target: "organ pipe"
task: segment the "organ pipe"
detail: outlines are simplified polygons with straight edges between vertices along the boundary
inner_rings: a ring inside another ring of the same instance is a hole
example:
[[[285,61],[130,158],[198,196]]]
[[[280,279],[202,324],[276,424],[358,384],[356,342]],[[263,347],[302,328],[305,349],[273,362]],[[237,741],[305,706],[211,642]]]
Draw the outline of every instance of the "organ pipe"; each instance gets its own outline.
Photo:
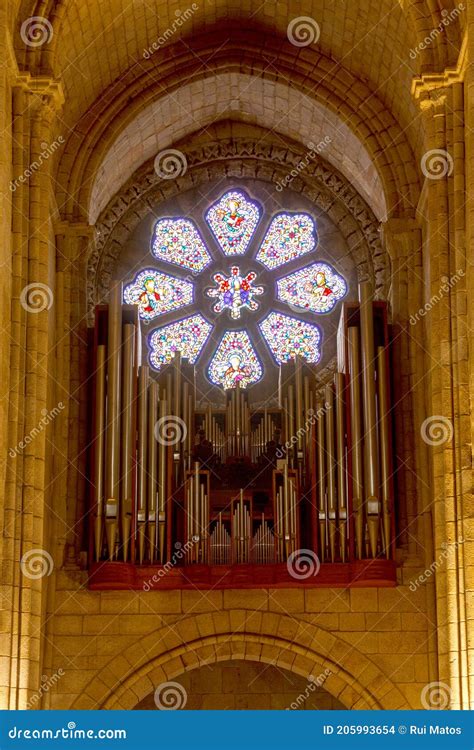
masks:
[[[334,399],[334,391],[332,385],[327,385],[325,389],[326,413],[325,412],[326,435],[326,448],[327,466],[326,470],[327,478],[328,516],[329,541],[331,560],[334,563],[335,555],[336,512],[335,451]]]
[[[135,325],[126,323],[123,328],[122,385],[121,463],[121,520],[122,530],[123,560],[128,560],[129,545],[131,528],[132,510],[133,457],[133,401],[134,373]]]
[[[388,384],[386,361],[386,348],[378,346],[377,351],[378,377],[378,397],[381,453],[380,457],[381,479],[384,546],[386,558],[390,558],[391,526],[391,476],[390,443],[389,413],[387,392]]]
[[[359,339],[359,331],[357,327],[348,327],[348,356],[350,391],[351,441],[352,489],[352,505],[355,521],[356,556],[360,559],[363,555],[364,525],[364,512],[363,463],[363,443],[361,417],[360,372]]]
[[[106,532],[109,556],[112,561],[115,557],[117,535],[120,465],[120,400],[121,370],[122,318],[122,286],[121,282],[115,282],[110,291],[107,352],[107,417],[106,440],[106,471],[105,476],[106,506],[105,510],[106,520]]]
[[[146,533],[147,493],[147,435],[148,429],[147,408],[148,382],[149,372],[147,366],[142,365],[139,370],[138,393],[138,440],[137,463],[137,527],[138,539],[139,559],[140,565],[144,559]]]
[[[365,472],[366,506],[371,556],[376,557],[380,508],[379,497],[377,426],[375,375],[374,330],[373,309],[371,287],[369,282],[362,282],[359,287],[360,307],[362,366],[362,379],[364,399],[364,438]]]
[[[104,499],[104,464],[105,442],[105,403],[106,381],[106,345],[99,345],[97,349],[95,383],[95,411],[94,432],[95,436],[94,445],[94,503],[96,510],[96,515],[94,525],[94,548],[96,562],[100,559],[102,547]]]
[[[345,403],[344,399],[345,377],[343,373],[335,373],[336,417],[336,442],[337,464],[337,482],[338,516],[340,555],[344,563],[346,556],[346,540],[347,532],[346,528],[347,514],[346,479],[347,474],[345,445],[346,447],[345,420]]]

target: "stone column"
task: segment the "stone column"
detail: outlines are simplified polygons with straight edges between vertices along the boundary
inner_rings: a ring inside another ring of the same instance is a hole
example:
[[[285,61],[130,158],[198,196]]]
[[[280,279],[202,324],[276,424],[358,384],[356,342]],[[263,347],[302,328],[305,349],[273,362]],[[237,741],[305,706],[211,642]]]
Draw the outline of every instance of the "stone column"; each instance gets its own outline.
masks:
[[[425,179],[426,202],[421,215],[424,226],[424,276],[427,281],[425,303],[427,310],[424,320],[428,359],[426,382],[429,395],[428,421],[422,429],[431,459],[430,488],[434,513],[439,669],[439,679],[448,686],[451,708],[468,708],[471,692],[468,662],[469,658],[466,623],[470,606],[466,595],[473,586],[466,581],[470,571],[466,564],[472,549],[472,531],[467,518],[472,515],[472,500],[470,460],[471,448],[470,420],[471,416],[470,393],[467,375],[468,359],[467,333],[468,329],[466,289],[467,275],[465,236],[465,202],[463,92],[464,60],[461,56],[457,70],[423,77],[415,81],[414,92],[423,116],[426,136],[424,153],[421,164]]]
[[[41,660],[41,629],[45,591],[54,563],[54,552],[48,546],[48,520],[54,512],[49,491],[49,442],[46,438],[49,431],[52,402],[51,369],[52,318],[54,305],[54,278],[51,272],[54,256],[50,239],[51,154],[48,148],[53,141],[53,126],[57,109],[62,103],[62,93],[58,83],[46,77],[32,77],[28,74],[17,75],[13,91],[12,142],[15,188],[12,192],[12,279],[10,368],[8,454],[4,498],[4,537],[2,553],[3,576],[8,594],[8,628],[1,638],[5,654],[5,684],[10,685],[9,694],[4,696],[5,708],[26,708],[39,683]]]

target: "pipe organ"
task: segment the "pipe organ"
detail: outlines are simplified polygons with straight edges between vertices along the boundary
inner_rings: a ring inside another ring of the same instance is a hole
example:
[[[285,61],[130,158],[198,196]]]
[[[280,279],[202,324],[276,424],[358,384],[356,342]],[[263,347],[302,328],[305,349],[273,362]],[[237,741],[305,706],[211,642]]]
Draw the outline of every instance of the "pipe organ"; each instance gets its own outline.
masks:
[[[287,561],[301,549],[311,549],[325,567],[394,560],[394,532],[392,430],[389,372],[389,339],[386,304],[373,301],[369,283],[360,284],[358,303],[344,303],[339,323],[336,372],[322,384],[315,367],[297,356],[280,366],[278,396],[269,404],[253,403],[251,388],[236,387],[223,392],[220,404],[204,403],[196,398],[195,369],[178,352],[156,372],[145,363],[142,352],[140,323],[135,306],[122,305],[122,284],[116,283],[111,290],[109,305],[97,307],[93,341],[93,407],[91,411],[91,493],[90,562],[96,573],[104,566],[131,566],[145,570],[168,564],[198,570],[219,568],[254,569],[263,565],[287,581]],[[176,563],[176,552],[184,543],[184,553]]]

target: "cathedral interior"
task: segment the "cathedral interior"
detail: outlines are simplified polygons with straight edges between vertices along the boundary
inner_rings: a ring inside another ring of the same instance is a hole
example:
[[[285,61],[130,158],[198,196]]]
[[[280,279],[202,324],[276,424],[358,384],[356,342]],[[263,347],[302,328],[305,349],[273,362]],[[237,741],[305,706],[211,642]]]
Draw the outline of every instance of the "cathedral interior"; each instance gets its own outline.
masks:
[[[472,268],[474,230],[474,24],[474,2],[450,0],[203,0],[190,4],[164,0],[3,0],[0,6],[0,265],[0,506],[1,546],[0,709],[295,709],[473,709],[474,534],[472,484],[474,278]]]

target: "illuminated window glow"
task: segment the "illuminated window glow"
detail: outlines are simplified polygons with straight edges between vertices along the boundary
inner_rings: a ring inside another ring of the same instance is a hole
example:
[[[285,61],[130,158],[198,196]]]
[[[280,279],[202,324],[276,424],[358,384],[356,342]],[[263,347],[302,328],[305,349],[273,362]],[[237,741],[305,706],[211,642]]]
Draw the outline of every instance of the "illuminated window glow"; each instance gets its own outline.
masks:
[[[189,219],[171,219],[167,218],[158,220],[155,226],[152,243],[152,253],[156,258],[192,271],[199,274],[212,260],[195,226]]]
[[[230,276],[224,276],[219,273],[214,275],[213,279],[217,285],[217,288],[207,290],[207,296],[219,299],[212,309],[217,313],[221,313],[225,308],[229,309],[232,319],[239,319],[241,314],[241,309],[245,307],[251,310],[257,310],[260,304],[254,299],[255,296],[263,294],[264,290],[261,286],[254,287],[253,283],[257,275],[253,270],[244,276],[240,276],[240,270],[238,266],[232,266]]]
[[[147,269],[138,274],[133,282],[125,287],[124,294],[124,303],[129,304],[137,304],[140,317],[145,320],[150,320],[171,311],[177,310],[193,302],[193,286],[190,282],[170,276],[155,270]]]
[[[149,358],[151,366],[158,371],[162,365],[171,362],[176,351],[180,351],[183,357],[187,359],[191,364],[195,363],[205,344],[213,327],[202,315],[196,314],[154,330],[150,335],[149,340],[150,353]]]
[[[258,206],[247,199],[244,192],[234,190],[227,193],[214,205],[210,208],[206,215],[206,219],[223,253],[227,256],[241,255],[245,253],[260,218],[260,212]]]
[[[316,263],[299,270],[277,281],[277,298],[293,307],[321,314],[330,312],[339,300],[347,294],[347,286],[345,281],[330,265],[322,263]]]
[[[321,351],[320,347],[321,335],[318,327],[278,312],[271,312],[259,325],[260,329],[277,364],[281,364],[288,361],[298,355],[302,356],[308,363],[318,363],[321,357]]]
[[[272,220],[256,258],[269,269],[272,270],[310,252],[317,246],[317,236],[314,222],[309,215],[302,213],[281,213]]]
[[[235,388],[238,384],[242,389],[260,380],[263,372],[261,363],[246,331],[226,331],[212,359],[208,369],[209,380],[216,385],[220,385],[226,389]]]

